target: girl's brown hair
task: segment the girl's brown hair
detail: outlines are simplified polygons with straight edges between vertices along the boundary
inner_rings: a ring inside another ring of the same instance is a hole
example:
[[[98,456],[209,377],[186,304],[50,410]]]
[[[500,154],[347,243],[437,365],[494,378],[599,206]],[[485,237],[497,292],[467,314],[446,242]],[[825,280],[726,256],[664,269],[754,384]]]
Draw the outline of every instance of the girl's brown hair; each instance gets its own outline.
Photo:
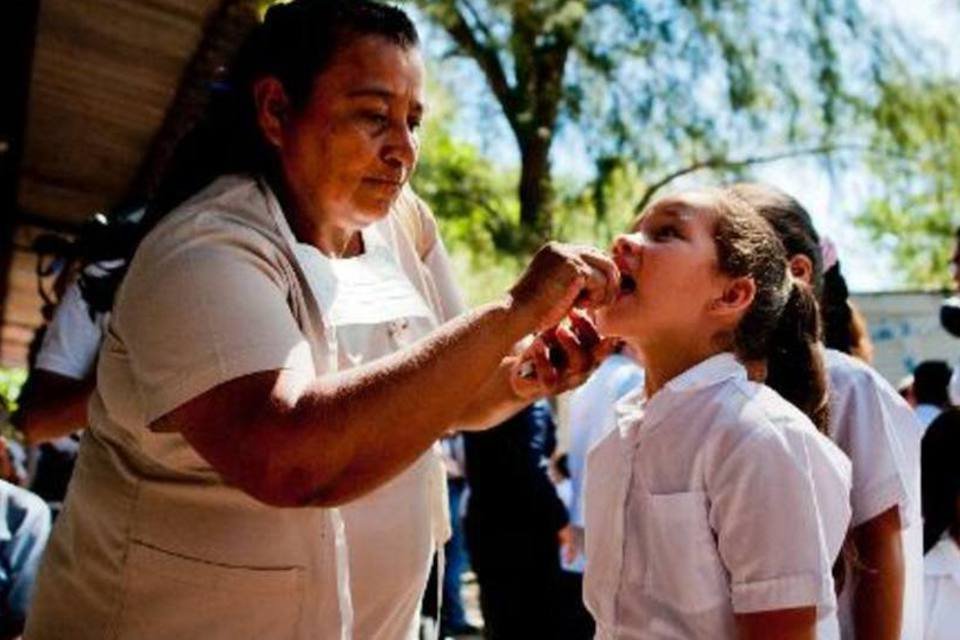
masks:
[[[766,384],[804,412],[822,433],[827,431],[829,415],[825,367],[820,349],[820,320],[815,296],[810,287],[794,279],[789,272],[786,249],[773,229],[753,206],[731,188],[718,189],[714,235],[719,270],[730,277],[752,277],[756,287],[754,301],[728,340],[733,351],[742,362],[766,362]]]

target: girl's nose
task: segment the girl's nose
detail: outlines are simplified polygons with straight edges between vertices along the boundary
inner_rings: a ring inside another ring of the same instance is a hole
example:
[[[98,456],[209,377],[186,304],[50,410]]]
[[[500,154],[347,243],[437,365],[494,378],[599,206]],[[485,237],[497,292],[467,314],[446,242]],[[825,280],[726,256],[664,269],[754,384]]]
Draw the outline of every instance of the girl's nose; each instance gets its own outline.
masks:
[[[615,239],[612,250],[613,256],[619,266],[623,269],[630,271],[639,267],[644,242],[642,235],[638,233],[632,234],[622,234]]]

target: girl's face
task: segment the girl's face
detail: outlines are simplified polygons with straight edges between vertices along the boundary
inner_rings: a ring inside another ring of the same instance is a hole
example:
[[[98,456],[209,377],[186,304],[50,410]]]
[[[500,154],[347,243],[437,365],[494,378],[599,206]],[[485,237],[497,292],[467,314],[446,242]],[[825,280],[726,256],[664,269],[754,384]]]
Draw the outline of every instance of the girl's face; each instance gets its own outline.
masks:
[[[631,233],[618,237],[612,249],[613,257],[624,277],[624,283],[616,302],[597,311],[598,327],[602,333],[634,340],[639,346],[673,337],[670,343],[696,336],[698,341],[711,336],[716,329],[709,313],[714,302],[722,297],[729,278],[718,272],[716,249],[713,234],[715,223],[715,196],[708,192],[690,192],[658,200],[641,217]]]

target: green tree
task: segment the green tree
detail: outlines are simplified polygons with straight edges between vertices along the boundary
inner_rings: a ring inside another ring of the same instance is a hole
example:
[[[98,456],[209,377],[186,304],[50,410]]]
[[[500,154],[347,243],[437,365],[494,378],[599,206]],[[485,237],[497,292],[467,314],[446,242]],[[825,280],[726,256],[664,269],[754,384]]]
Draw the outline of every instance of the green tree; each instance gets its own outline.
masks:
[[[954,243],[954,233],[960,219],[960,82],[952,78],[896,83],[884,86],[874,114],[878,124],[873,145],[880,152],[869,156],[868,168],[876,179],[875,193],[854,222],[866,230],[879,247],[890,252],[904,283],[929,287],[952,287],[948,266]]]
[[[517,185],[520,224],[530,240],[538,240],[555,231],[558,197],[549,154],[560,127],[574,125],[586,142],[583,152],[595,163],[599,179],[613,176],[625,166],[632,165],[637,176],[671,173],[692,166],[723,167],[728,158],[755,156],[767,148],[821,147],[840,130],[847,131],[868,112],[875,86],[887,72],[892,40],[868,23],[856,0],[784,0],[777,2],[738,0],[659,0],[410,0],[448,36],[452,54],[475,62],[515,138],[521,161]]]

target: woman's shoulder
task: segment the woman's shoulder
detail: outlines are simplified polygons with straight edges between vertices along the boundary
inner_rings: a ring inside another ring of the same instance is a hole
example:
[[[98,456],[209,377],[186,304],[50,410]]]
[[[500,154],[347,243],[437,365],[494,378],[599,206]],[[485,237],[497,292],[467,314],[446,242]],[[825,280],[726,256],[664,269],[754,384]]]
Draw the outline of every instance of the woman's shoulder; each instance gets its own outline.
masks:
[[[228,175],[219,178],[167,214],[146,236],[138,249],[133,263],[148,261],[154,265],[176,256],[189,255],[197,251],[206,251],[213,247],[235,250],[239,253],[255,253],[274,261],[283,241],[283,235],[270,211],[269,196],[256,178],[240,175]]]

